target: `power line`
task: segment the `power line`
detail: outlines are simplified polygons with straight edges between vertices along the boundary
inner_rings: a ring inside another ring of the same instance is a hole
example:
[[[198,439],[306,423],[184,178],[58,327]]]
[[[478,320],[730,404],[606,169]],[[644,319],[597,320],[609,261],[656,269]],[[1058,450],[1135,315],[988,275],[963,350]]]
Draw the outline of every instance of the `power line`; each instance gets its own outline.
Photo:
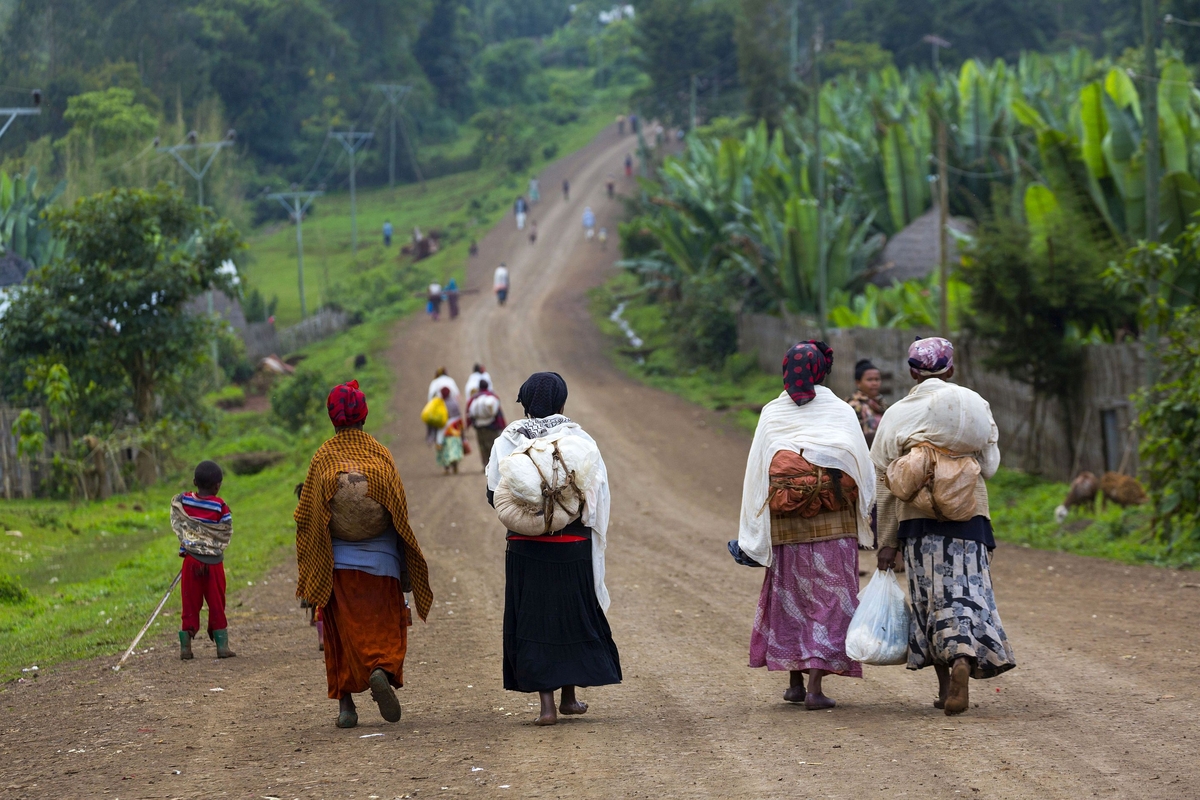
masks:
[[[349,157],[350,165],[349,173],[350,181],[351,216],[352,228],[352,255],[356,257],[357,251],[356,191],[355,170],[356,163],[355,154],[368,142],[374,137],[374,132],[357,132],[352,129],[348,131],[341,132],[331,131],[328,136],[337,140],[343,147]]]
[[[295,220],[296,228],[298,267],[298,284],[300,299],[301,319],[305,318],[307,313],[304,283],[303,260],[302,217],[316,197],[323,195],[324,191],[294,191],[268,194],[268,199],[277,199],[288,211],[290,216]]]
[[[203,143],[198,143],[198,135],[194,130],[188,133],[185,143],[167,147],[157,147],[157,152],[170,154],[197,181],[198,191],[198,206],[204,206],[203,178],[221,150],[234,145],[236,138],[236,132],[231,128],[227,133],[225,138],[219,141]],[[197,166],[193,167],[180,153],[193,150],[198,156]],[[203,157],[201,153],[206,150],[212,151],[207,160],[200,167],[199,162]]]

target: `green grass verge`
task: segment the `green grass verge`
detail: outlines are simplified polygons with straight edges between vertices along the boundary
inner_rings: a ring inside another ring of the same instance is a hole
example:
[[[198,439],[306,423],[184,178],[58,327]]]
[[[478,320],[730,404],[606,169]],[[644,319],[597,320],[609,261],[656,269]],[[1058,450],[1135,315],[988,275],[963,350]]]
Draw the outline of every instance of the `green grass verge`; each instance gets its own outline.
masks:
[[[612,358],[619,368],[637,380],[678,395],[705,408],[727,411],[744,430],[753,431],[758,421],[758,407],[777,396],[782,389],[779,376],[761,371],[753,359],[740,354],[730,357],[722,370],[696,368],[678,356],[663,306],[650,301],[632,274],[622,272],[591,293],[591,308],[597,324],[610,338]],[[1178,567],[1200,567],[1200,553],[1176,551],[1145,533],[1149,513],[1143,509],[1122,510],[1117,507],[1074,512],[1063,525],[1056,522],[1053,510],[1065,499],[1069,485],[1045,480],[1016,470],[1002,468],[989,483],[989,499],[996,538],[1004,541],[1036,548],[1111,559],[1126,563]],[[619,325],[609,318],[620,303],[626,303],[622,316],[645,343],[640,351],[645,363],[638,363]]]

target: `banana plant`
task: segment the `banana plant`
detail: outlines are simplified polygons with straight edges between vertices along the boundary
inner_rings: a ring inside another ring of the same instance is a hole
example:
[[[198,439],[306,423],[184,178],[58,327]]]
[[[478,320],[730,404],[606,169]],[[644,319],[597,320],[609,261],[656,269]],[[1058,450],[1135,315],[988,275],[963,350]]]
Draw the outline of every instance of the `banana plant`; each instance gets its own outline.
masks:
[[[13,253],[37,267],[42,266],[63,253],[63,242],[54,238],[41,217],[42,212],[55,202],[65,189],[65,181],[58,184],[52,192],[40,196],[36,195],[38,176],[36,168],[31,168],[26,176],[10,177],[7,172],[0,171],[0,246],[4,251]]]

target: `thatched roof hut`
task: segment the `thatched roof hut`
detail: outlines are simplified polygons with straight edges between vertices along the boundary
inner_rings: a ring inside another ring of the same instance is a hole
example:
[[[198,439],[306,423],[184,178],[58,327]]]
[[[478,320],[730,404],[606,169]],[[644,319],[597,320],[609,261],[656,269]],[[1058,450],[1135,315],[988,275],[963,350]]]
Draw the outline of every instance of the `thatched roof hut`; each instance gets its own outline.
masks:
[[[889,286],[894,282],[925,278],[938,269],[939,263],[938,234],[939,214],[935,206],[889,239],[885,246],[869,280],[876,285]],[[971,219],[960,217],[951,217],[948,221],[948,228],[963,233],[971,233],[973,226]],[[960,257],[956,238],[951,234],[947,234],[948,261],[952,265],[957,263]]]

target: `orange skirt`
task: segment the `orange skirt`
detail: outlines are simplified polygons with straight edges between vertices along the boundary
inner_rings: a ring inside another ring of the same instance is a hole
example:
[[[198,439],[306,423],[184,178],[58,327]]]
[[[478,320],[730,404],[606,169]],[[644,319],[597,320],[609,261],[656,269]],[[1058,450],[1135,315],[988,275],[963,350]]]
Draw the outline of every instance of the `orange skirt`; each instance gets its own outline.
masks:
[[[407,629],[411,619],[399,581],[394,578],[377,576],[357,570],[334,569],[333,589],[329,602],[322,610],[324,629],[324,649],[329,699],[340,699],[348,694],[365,692],[369,687],[369,676],[377,667],[388,673],[391,685],[398,688],[403,685],[403,666],[407,645]]]

